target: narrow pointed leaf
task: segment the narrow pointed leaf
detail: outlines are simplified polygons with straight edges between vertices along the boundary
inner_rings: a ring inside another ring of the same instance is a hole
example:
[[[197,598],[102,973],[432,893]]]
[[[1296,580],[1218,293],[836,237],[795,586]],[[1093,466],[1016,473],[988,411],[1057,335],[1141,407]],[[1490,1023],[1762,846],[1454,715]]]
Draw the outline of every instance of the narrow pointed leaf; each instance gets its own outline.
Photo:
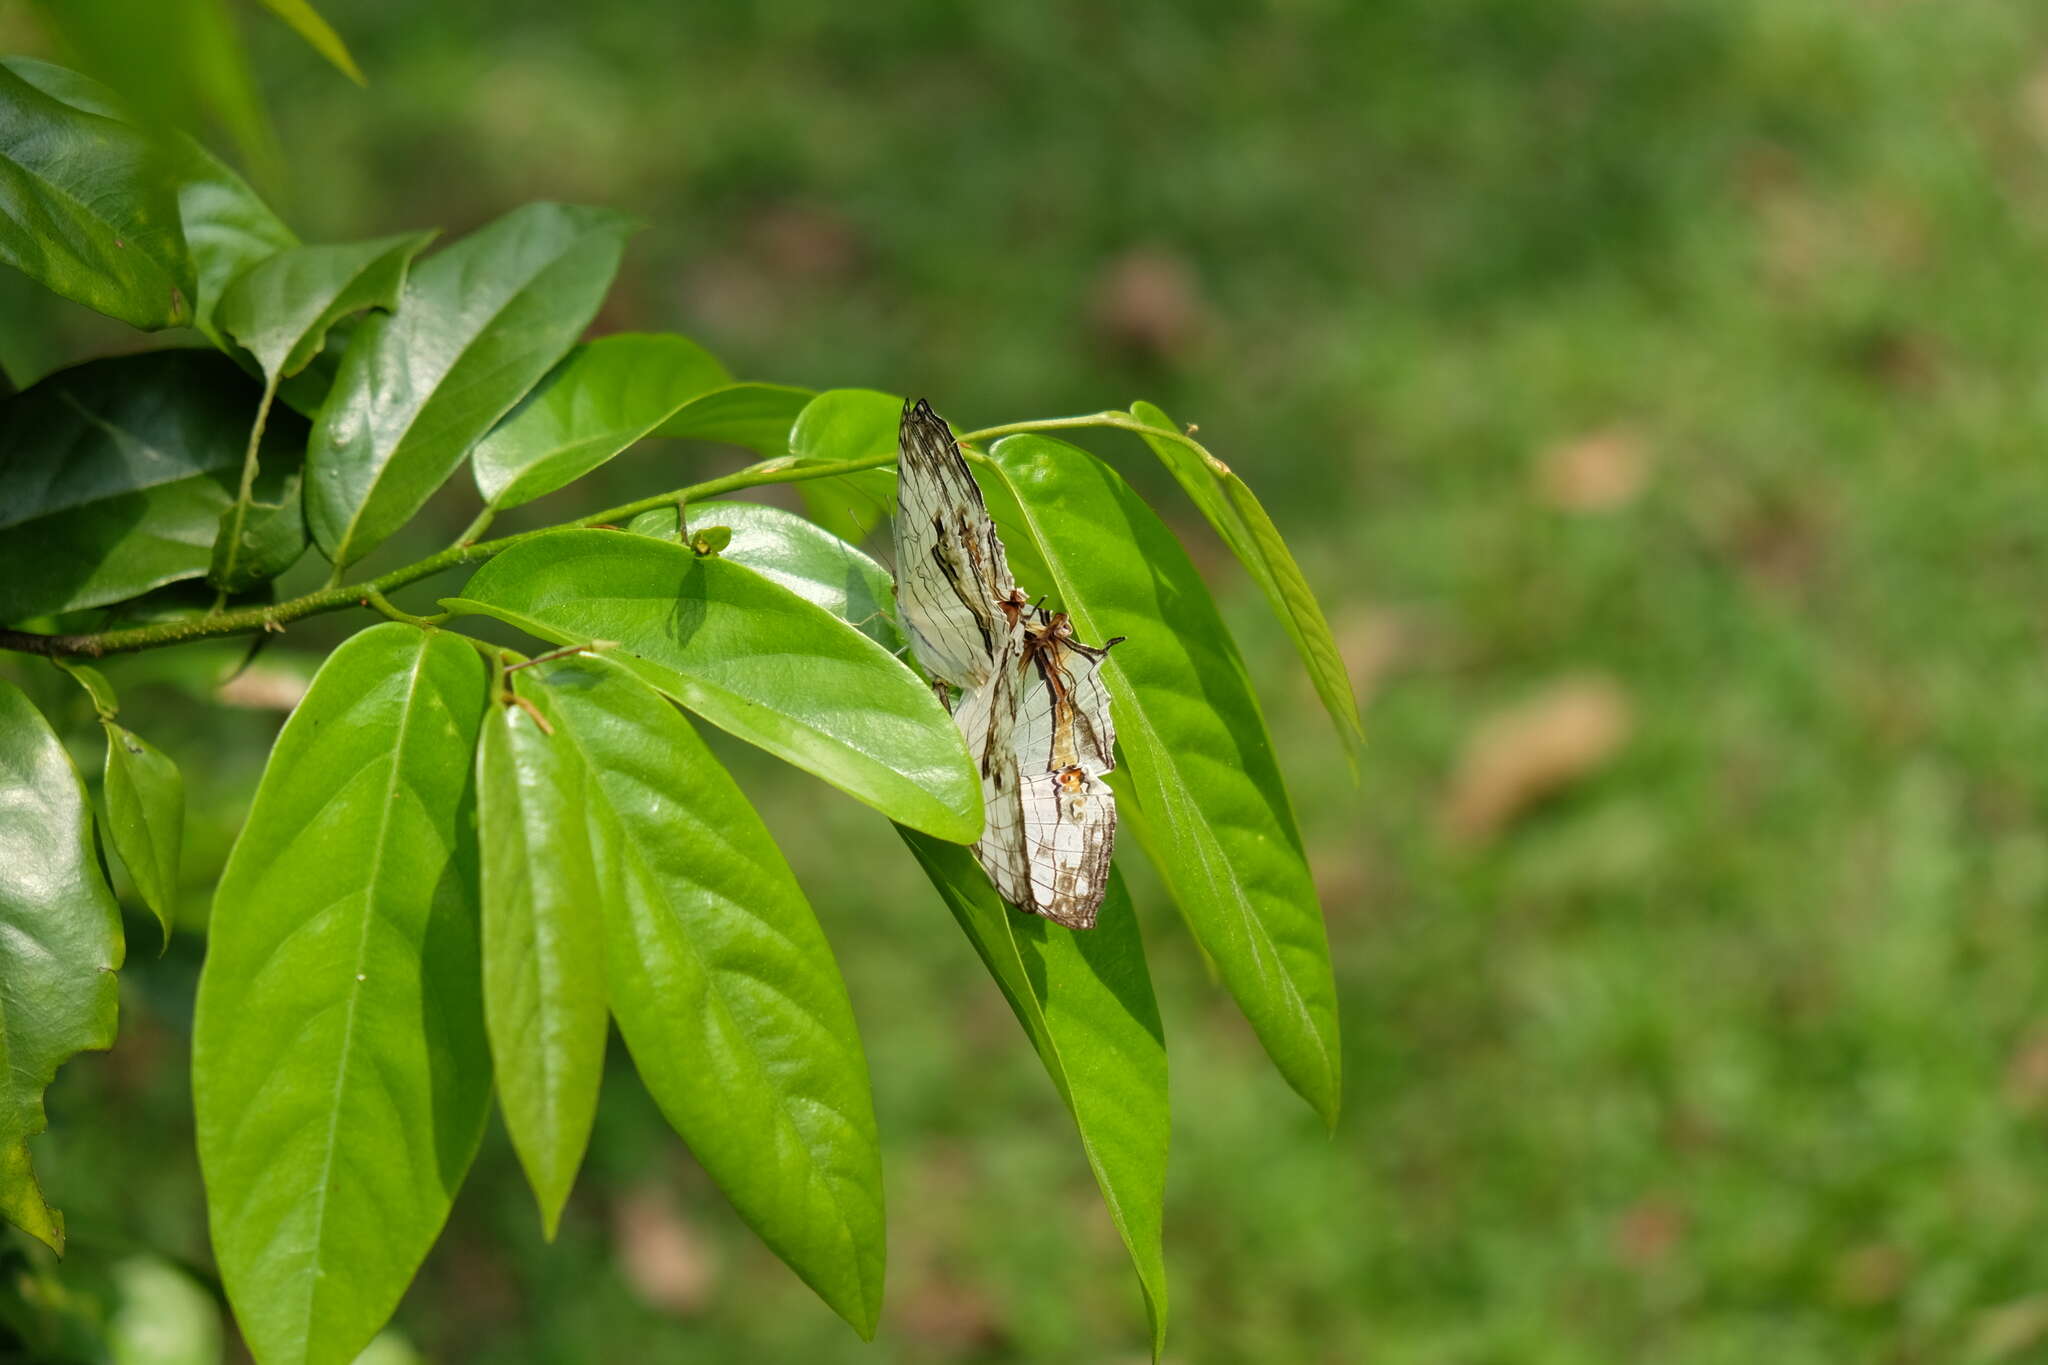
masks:
[[[486,719],[477,758],[484,1002],[499,1100],[508,1132],[538,1201],[545,1234],[551,1241],[589,1139],[598,1099],[608,1027],[598,889],[587,824],[589,770],[563,729],[549,689],[530,682],[530,670],[520,670],[513,685],[555,730],[551,736],[532,715],[514,705],[495,705]]]
[[[154,746],[112,720],[102,722],[108,741],[104,780],[110,840],[134,883],[138,894],[159,921],[166,944],[174,926],[179,888],[184,811],[183,778],[174,762]]]
[[[78,1051],[110,1047],[116,1030],[116,974],[124,956],[118,908],[100,870],[84,784],[59,739],[19,688],[0,680],[0,1215],[61,1253],[65,1245],[63,1216],[44,1202],[26,1141],[46,1127],[43,1094],[59,1067]]]
[[[732,382],[721,364],[700,346],[681,335],[617,334],[578,347],[479,445],[472,460],[477,486],[488,504],[501,508],[517,506],[561,487],[589,472],[647,435],[691,401]]]
[[[472,758],[486,703],[486,677],[477,653],[457,637],[389,622],[359,633],[331,655],[280,735],[218,888],[194,1023],[193,1088],[214,1248],[228,1295],[255,1356],[269,1365],[334,1365],[351,1360],[389,1315],[438,1233],[481,1137],[490,1097],[490,1066],[480,996]]]
[[[341,38],[307,0],[259,0],[263,4],[287,24],[343,74],[360,86],[366,84],[364,77]]]
[[[1163,1198],[1170,1124],[1165,1044],[1136,918],[1120,876],[1113,873],[1095,928],[1079,933],[1007,910],[968,850],[899,830],[1022,1023],[1077,1126],[1086,1156],[1137,1273],[1150,1320],[1154,1360],[1164,1347],[1167,1293],[1162,1241]]]
[[[298,246],[298,239],[242,178],[188,136],[178,135],[175,140],[180,167],[178,190],[179,210],[197,278],[193,325],[219,348],[232,352],[234,343],[215,321],[225,291],[239,275],[277,252]]]
[[[608,659],[578,659],[542,666],[562,724],[558,740],[575,745],[591,777],[587,797],[603,905],[607,980],[612,1009],[643,1081],[697,1158],[764,1241],[864,1336],[872,1336],[880,1307],[885,1243],[880,1159],[867,1068],[846,994],[828,943],[768,832],[735,784],[674,707]]]
[[[241,273],[226,288],[216,313],[217,323],[255,357],[267,377],[276,382],[301,372],[322,348],[329,329],[341,318],[364,309],[391,310],[397,306],[411,259],[432,240],[434,232],[420,232],[351,243],[292,247],[277,252]]]
[[[689,402],[661,424],[654,434],[666,437],[727,443],[751,449],[768,456],[788,454],[791,429],[798,415],[814,395],[812,391],[789,386],[747,382],[712,390]]]
[[[1105,666],[1121,753],[1155,840],[1166,853],[1157,869],[1281,1073],[1328,1122],[1334,1122],[1339,1102],[1340,1057],[1334,980],[1320,908],[1268,733],[1244,665],[1197,571],[1169,530],[1113,470],[1074,446],[1036,436],[1015,436],[993,447],[993,467],[1051,578],[1031,587],[1057,592],[1082,639],[1093,642],[1126,635]]]
[[[906,825],[958,842],[972,841],[982,824],[979,784],[957,729],[931,692],[897,658],[835,616],[742,565],[647,537],[603,530],[565,530],[529,539],[488,561],[447,608],[490,615],[557,644],[617,641],[607,655],[714,724],[814,774]]]
[[[258,393],[257,385],[225,357],[195,350],[167,350],[93,361],[56,373],[0,404],[0,620],[109,603],[209,571],[221,516],[239,491],[240,469]],[[307,425],[291,412],[274,412],[260,448],[269,488],[280,488],[297,473]]]
[[[1162,461],[1256,583],[1287,630],[1340,737],[1354,771],[1364,735],[1352,685],[1324,613],[1280,533],[1251,489],[1233,470],[1174,440],[1146,435],[1142,438]],[[1131,415],[1150,426],[1176,431],[1175,423],[1157,406],[1141,402],[1132,405]]]
[[[692,529],[721,524],[733,533],[721,556],[743,565],[850,623],[891,652],[901,650],[907,642],[896,620],[893,579],[878,562],[808,519],[767,504],[716,501],[689,505],[688,513]],[[665,507],[639,515],[627,528],[634,533],[674,540],[678,513]]]
[[[608,210],[543,203],[523,206],[414,266],[396,313],[374,316],[359,328],[314,428],[308,459],[307,517],[317,543],[337,565],[353,563],[406,522],[459,465],[472,446],[564,355],[593,316],[616,270],[632,220]]]
[[[0,258],[57,293],[138,328],[154,330],[192,321],[193,266],[180,223],[178,201],[162,144],[136,127],[108,90],[75,73],[24,57],[0,60]]]

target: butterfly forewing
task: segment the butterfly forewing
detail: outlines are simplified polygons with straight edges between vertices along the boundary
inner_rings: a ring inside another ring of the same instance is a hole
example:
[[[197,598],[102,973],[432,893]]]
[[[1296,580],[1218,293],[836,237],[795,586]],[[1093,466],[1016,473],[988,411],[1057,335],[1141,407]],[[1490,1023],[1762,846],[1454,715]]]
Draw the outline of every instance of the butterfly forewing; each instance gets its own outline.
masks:
[[[979,490],[947,424],[922,400],[905,406],[899,429],[899,475],[895,543],[899,606],[918,659],[929,673],[964,691],[990,677],[1009,620],[998,606],[1014,588],[1000,539]]]

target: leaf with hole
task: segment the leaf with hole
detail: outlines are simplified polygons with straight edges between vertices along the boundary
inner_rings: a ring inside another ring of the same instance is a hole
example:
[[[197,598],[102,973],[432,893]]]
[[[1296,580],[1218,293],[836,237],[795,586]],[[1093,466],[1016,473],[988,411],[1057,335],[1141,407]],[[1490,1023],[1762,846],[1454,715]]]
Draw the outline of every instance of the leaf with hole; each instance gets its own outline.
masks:
[[[46,1128],[43,1095],[58,1068],[76,1052],[111,1046],[116,1022],[116,973],[124,957],[118,907],[103,877],[95,849],[92,819],[82,779],[55,733],[18,687],[0,680],[0,1216],[62,1253],[65,1239],[63,1216],[44,1202],[26,1141]]]
[[[351,1360],[388,1317],[439,1232],[483,1133],[492,1085],[480,994],[473,753],[486,706],[487,675],[475,650],[459,637],[388,622],[356,634],[329,657],[278,738],[217,890],[193,1028],[193,1094],[215,1257],[251,1352],[270,1365],[338,1365]]]
[[[698,556],[682,545],[615,531],[563,529],[522,541],[481,566],[460,598],[442,599],[447,609],[490,615],[546,640],[567,646],[601,639],[619,643],[607,655],[719,727],[801,767],[906,825],[958,842],[972,841],[982,825],[979,784],[958,731],[937,699],[898,659],[832,614],[730,558]]]
[[[542,203],[521,207],[420,262],[411,271],[398,310],[360,325],[318,419],[307,456],[309,526],[318,545],[338,566],[353,563],[402,526],[449,477],[474,445],[564,355],[594,315],[615,272],[634,221],[610,210]]]

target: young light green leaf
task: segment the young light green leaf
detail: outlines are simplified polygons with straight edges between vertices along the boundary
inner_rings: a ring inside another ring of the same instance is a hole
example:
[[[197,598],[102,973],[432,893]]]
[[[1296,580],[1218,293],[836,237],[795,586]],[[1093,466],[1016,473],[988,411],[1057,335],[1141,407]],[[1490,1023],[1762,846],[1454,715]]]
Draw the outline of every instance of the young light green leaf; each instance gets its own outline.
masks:
[[[541,666],[563,723],[556,740],[574,746],[591,778],[586,792],[603,905],[607,979],[612,1009],[643,1081],[696,1157],[762,1239],[865,1337],[872,1337],[881,1302],[885,1238],[880,1160],[867,1068],[832,951],[774,842],[739,789],[680,713],[608,658],[580,658]]]
[[[0,242],[0,262],[13,266],[55,292],[136,327],[151,331],[192,321],[193,265],[180,225],[177,199],[161,145],[132,124],[109,90],[72,72],[27,58],[0,60]]]
[[[1157,869],[1279,1070],[1327,1121],[1334,1123],[1340,1099],[1339,1039],[1334,980],[1320,908],[1267,730],[1242,661],[1197,571],[1170,532],[1113,470],[1074,446],[1037,436],[1014,436],[995,444],[992,466],[1051,576],[1031,589],[1057,591],[1084,641],[1126,636],[1104,667],[1124,764],[1164,858]],[[1023,576],[1027,559],[1013,554],[1013,564]]]
[[[477,753],[484,1005],[499,1099],[508,1132],[537,1199],[545,1234],[551,1241],[588,1142],[598,1100],[608,1028],[598,887],[587,827],[589,771],[564,729],[550,690],[529,681],[531,669],[521,669],[512,682],[532,712],[510,704],[492,706]]]
[[[65,1236],[62,1214],[44,1203],[26,1140],[46,1127],[42,1095],[58,1068],[76,1052],[110,1047],[116,1024],[116,973],[124,958],[118,906],[102,875],[94,844],[91,814],[82,780],[57,736],[19,688],[0,680],[0,1215],[61,1253]]]
[[[428,258],[412,270],[396,313],[374,316],[359,328],[315,426],[308,454],[307,515],[315,540],[337,565],[350,565],[404,524],[457,467],[470,449],[566,352],[593,316],[616,270],[632,220],[609,210],[543,203],[523,206]]]
[[[726,443],[751,449],[768,456],[788,454],[791,428],[799,414],[814,395],[812,391],[789,386],[759,383],[737,383],[708,392],[684,405],[654,431],[658,436]]]
[[[1256,497],[1234,470],[1171,438],[1143,435],[1143,439],[1177,480],[1257,584],[1287,630],[1340,737],[1355,775],[1358,749],[1365,739],[1353,689],[1340,653],[1321,608],[1286,543]],[[1179,429],[1161,409],[1148,403],[1133,403],[1130,414],[1147,425],[1171,431]]]
[[[577,347],[476,449],[472,463],[479,490],[490,507],[505,508],[520,505],[581,477],[644,437],[694,399],[731,384],[730,376],[716,359],[690,339],[672,334],[615,334]]]
[[[154,746],[111,720],[101,721],[108,740],[104,779],[110,841],[125,865],[140,897],[160,922],[166,945],[173,930],[179,888],[184,809],[183,778],[174,762]]]
[[[278,251],[240,274],[225,288],[216,315],[217,323],[255,357],[267,378],[274,384],[303,370],[323,346],[329,328],[342,317],[366,309],[390,310],[397,306],[411,261],[436,235],[430,231],[349,243],[293,247]]]
[[[494,616],[555,644],[618,641],[607,655],[714,724],[828,781],[900,822],[955,842],[972,841],[982,826],[979,783],[959,732],[928,688],[886,650],[813,603],[725,557],[700,557],[682,545],[614,531],[565,529],[523,541],[480,567],[460,598],[443,599],[445,608]]]
[[[482,1135],[492,1085],[480,994],[472,756],[486,705],[486,674],[477,653],[458,637],[388,622],[354,636],[331,655],[280,735],[217,892],[194,1022],[193,1091],[214,1248],[230,1300],[255,1356],[269,1365],[334,1365],[351,1360],[389,1315],[439,1231]]]
[[[1136,1270],[1150,1320],[1155,1361],[1164,1347],[1167,1292],[1162,1243],[1163,1198],[1170,1123],[1164,1035],[1133,909],[1120,877],[1113,872],[1097,924],[1081,934],[1007,910],[968,850],[899,830],[1008,1001],[1076,1122],[1090,1166]]]
[[[307,0],[259,0],[294,30],[304,40],[341,72],[358,85],[367,85],[364,77],[342,40]]]
[[[223,510],[233,502],[258,390],[229,359],[199,350],[168,350],[96,360],[52,375],[0,404],[0,620],[105,604],[208,571]],[[282,484],[296,474],[307,427],[294,413],[273,414],[261,448],[267,476]]]
[[[299,245],[295,235],[236,173],[188,136],[174,135],[175,154],[179,162],[178,202],[184,233],[196,272],[193,324],[218,348],[232,352],[235,345],[216,322],[215,315],[226,289],[240,274],[275,253]]]
[[[896,619],[892,576],[879,563],[811,521],[783,509],[763,504],[719,501],[689,505],[688,514],[692,528],[719,524],[731,531],[731,539],[720,553],[843,619],[893,653],[908,643]],[[674,508],[660,508],[637,516],[626,528],[633,533],[674,540],[678,517]]]
[[[822,462],[835,462],[891,453],[896,449],[903,400],[897,396],[866,389],[837,389],[820,393],[800,414],[789,438],[792,454]],[[796,485],[812,517],[840,538],[857,543],[894,513],[895,485],[893,470],[879,468],[851,475],[808,481]]]

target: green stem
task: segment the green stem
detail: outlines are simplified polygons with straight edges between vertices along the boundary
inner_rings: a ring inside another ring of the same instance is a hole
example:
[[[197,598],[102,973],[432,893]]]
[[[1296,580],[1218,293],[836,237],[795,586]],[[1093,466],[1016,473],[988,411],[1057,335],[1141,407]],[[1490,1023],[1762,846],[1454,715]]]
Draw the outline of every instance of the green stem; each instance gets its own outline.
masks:
[[[1143,423],[1128,412],[1111,410],[1089,415],[1018,422],[963,434],[959,439],[964,443],[978,443],[1003,436],[1037,431],[1095,427],[1106,427],[1129,431],[1141,435],[1171,440],[1194,451],[1219,474],[1229,473],[1228,467],[1188,433],[1168,428],[1162,428]]]
[[[519,544],[560,529],[624,523],[642,512],[674,505],[678,500],[700,501],[743,488],[839,476],[893,463],[897,454],[890,452],[824,465],[798,465],[788,457],[778,457],[719,478],[626,503],[575,521],[472,544],[459,544],[360,584],[331,583],[322,589],[279,603],[158,624],[104,632],[55,635],[0,629],[0,648],[47,656],[70,655],[101,656],[262,630],[278,631],[290,621],[360,606],[374,594],[384,594],[450,569],[483,562]]]
[[[463,545],[474,543],[495,519],[498,509],[493,505],[487,504],[458,538],[456,544]]]
[[[395,605],[376,587],[365,587],[363,602],[391,620],[425,629],[436,627],[449,619],[452,613],[444,612],[429,616],[421,616],[406,612]]]
[[[232,584],[241,548],[241,540],[248,510],[253,500],[253,488],[259,469],[259,453],[269,414],[277,392],[278,378],[274,374],[266,378],[247,444],[238,497],[231,510],[231,520],[227,528],[226,557],[218,581]],[[215,603],[214,614],[218,613],[227,596],[224,588]]]

